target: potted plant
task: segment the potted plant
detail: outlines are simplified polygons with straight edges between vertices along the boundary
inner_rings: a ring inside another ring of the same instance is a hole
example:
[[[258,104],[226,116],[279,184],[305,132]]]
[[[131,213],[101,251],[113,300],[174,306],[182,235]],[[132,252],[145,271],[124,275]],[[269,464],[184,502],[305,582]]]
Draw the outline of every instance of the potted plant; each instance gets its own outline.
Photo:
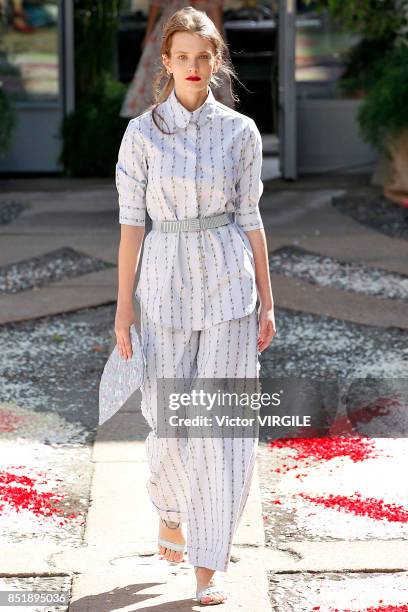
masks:
[[[408,46],[402,39],[378,64],[377,78],[370,88],[369,93],[360,109],[358,118],[363,138],[382,153],[383,177],[378,181],[383,187],[385,196],[408,208]]]

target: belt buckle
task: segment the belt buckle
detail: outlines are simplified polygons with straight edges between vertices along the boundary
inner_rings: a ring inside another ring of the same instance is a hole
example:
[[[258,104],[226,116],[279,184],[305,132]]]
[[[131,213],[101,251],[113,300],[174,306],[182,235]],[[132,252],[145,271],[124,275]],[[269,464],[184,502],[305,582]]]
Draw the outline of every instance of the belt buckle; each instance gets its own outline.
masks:
[[[200,217],[196,217],[198,218],[194,218],[190,219],[191,226],[190,230],[191,229],[194,231],[199,231],[201,228],[201,221]]]

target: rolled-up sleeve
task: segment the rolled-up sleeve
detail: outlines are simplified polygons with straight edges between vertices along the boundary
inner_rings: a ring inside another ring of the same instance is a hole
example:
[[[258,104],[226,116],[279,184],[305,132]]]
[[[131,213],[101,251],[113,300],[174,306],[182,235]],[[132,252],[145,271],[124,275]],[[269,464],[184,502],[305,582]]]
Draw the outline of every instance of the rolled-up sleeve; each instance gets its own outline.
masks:
[[[118,160],[116,166],[116,186],[118,193],[119,215],[119,223],[134,226],[145,226],[146,208],[147,164],[146,152],[142,137],[137,122],[131,120],[128,124],[122,139],[118,155]]]
[[[245,231],[249,231],[264,228],[259,208],[259,201],[263,192],[263,184],[261,179],[262,157],[262,141],[260,133],[253,119],[249,125],[243,144],[243,159],[240,168],[240,175],[236,186],[235,213],[235,222]]]

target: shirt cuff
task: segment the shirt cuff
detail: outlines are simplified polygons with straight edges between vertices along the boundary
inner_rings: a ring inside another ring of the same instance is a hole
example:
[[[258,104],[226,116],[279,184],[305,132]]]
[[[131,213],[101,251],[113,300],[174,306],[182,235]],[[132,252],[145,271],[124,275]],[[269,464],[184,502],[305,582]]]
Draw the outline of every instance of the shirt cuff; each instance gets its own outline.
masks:
[[[259,205],[252,209],[247,211],[242,211],[236,212],[235,216],[235,220],[238,225],[245,231],[249,231],[259,229],[263,229],[264,227],[259,208]]]
[[[134,206],[120,205],[119,210],[119,223],[122,224],[134,226],[145,226],[145,210],[137,210]]]

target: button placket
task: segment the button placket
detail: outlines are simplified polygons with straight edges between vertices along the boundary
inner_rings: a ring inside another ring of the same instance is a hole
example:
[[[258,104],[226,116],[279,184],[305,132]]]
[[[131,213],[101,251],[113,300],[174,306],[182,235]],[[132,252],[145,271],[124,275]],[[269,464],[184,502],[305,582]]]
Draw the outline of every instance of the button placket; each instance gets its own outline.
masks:
[[[205,292],[206,288],[205,279],[205,268],[203,242],[203,231],[200,229],[197,233],[197,240],[200,277],[201,296],[200,303],[200,326],[203,327],[205,319]],[[196,122],[192,121],[191,123],[194,127],[195,143],[195,187],[196,209],[196,216],[200,218],[200,204],[198,200],[198,171],[199,167],[198,160],[198,143],[201,136],[200,131],[200,125]]]

